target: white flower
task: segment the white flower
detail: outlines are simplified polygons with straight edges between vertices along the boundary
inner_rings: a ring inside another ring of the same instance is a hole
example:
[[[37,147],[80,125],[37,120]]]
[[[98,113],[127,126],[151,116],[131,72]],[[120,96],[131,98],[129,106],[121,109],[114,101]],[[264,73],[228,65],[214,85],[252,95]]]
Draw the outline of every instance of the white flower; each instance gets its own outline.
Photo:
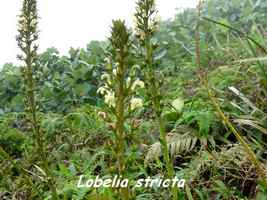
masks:
[[[135,80],[135,81],[132,86],[131,89],[133,92],[136,88],[140,87],[138,88],[144,88],[144,82],[139,79]]]
[[[97,93],[103,95],[108,92],[108,89],[104,86],[99,88],[98,87]]]
[[[101,80],[106,80],[107,83],[111,85],[111,78],[109,74],[106,73],[101,76]]]
[[[135,64],[135,65],[132,66],[132,69],[135,70],[140,70],[140,65]]]
[[[25,21],[26,20],[24,15],[20,15],[19,18],[20,21]]]
[[[138,65],[133,65],[131,69],[130,75],[132,76],[136,76],[138,70],[140,70],[140,66]]]
[[[20,30],[25,31],[26,31],[27,25],[27,21],[25,17],[26,16],[21,15],[19,19],[19,25],[18,25]]]
[[[110,63],[110,59],[111,58],[107,57],[103,60],[107,63]]]
[[[134,110],[138,108],[141,108],[143,105],[143,100],[140,98],[132,98],[130,102],[130,110]]]
[[[126,86],[128,89],[131,82],[131,78],[129,76],[126,80]]]
[[[102,94],[100,95],[104,95],[104,102],[109,106],[115,107],[115,94],[112,90],[108,90],[110,89],[105,85],[106,86],[103,86],[99,88],[98,87],[97,93]]]
[[[112,91],[108,91],[105,96],[104,98],[106,99],[104,100],[107,105],[111,107],[115,107],[115,93]]]
[[[115,69],[117,68],[113,69],[113,75],[116,76],[117,74],[117,69]]]
[[[109,76],[106,72],[105,74],[101,75],[101,80],[107,79]]]
[[[34,18],[31,22],[32,27],[33,26],[37,24],[39,22],[35,19]]]
[[[140,34],[140,38],[141,40],[145,40],[146,35],[145,32],[141,31]]]

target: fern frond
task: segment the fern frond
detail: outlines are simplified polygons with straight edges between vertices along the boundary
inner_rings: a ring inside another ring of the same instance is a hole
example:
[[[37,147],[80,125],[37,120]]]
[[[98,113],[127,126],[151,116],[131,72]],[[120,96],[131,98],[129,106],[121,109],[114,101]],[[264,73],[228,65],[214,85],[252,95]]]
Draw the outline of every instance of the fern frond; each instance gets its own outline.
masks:
[[[198,138],[189,134],[185,134],[169,133],[166,138],[167,140],[167,142],[169,153],[172,157],[177,155],[187,153],[193,150],[195,147],[198,140]],[[155,160],[159,158],[162,154],[162,152],[160,142],[157,142],[150,146],[150,147],[145,158],[145,163],[147,163]]]

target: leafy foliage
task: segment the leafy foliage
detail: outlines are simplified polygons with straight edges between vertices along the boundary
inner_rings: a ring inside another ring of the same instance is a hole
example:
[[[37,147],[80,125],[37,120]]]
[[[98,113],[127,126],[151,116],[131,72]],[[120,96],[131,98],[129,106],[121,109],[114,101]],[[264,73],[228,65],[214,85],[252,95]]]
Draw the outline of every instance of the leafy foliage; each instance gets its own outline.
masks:
[[[86,48],[70,49],[68,55],[61,56],[54,46],[35,56],[33,72],[35,84],[35,94],[38,105],[36,123],[40,124],[40,132],[43,136],[43,144],[49,170],[60,199],[119,199],[118,192],[111,188],[76,188],[77,180],[81,174],[93,178],[98,175],[104,178],[111,177],[117,173],[118,167],[116,147],[121,143],[125,145],[120,155],[125,163],[124,175],[131,180],[135,180],[149,176],[153,178],[166,174],[166,164],[162,147],[162,139],[166,139],[167,152],[173,165],[174,173],[177,177],[186,179],[186,188],[178,192],[181,199],[267,199],[267,190],[260,181],[256,169],[249,160],[246,151],[231,134],[225,123],[218,116],[210,101],[206,91],[197,75],[202,74],[196,66],[196,46],[195,41],[196,9],[179,10],[172,20],[161,21],[157,18],[153,0],[139,0],[137,6],[135,30],[128,30],[118,21],[113,30],[111,40],[90,42]],[[209,86],[214,91],[215,96],[228,119],[242,135],[253,150],[265,171],[267,167],[266,155],[267,111],[266,71],[266,17],[267,5],[264,0],[209,0],[203,3],[199,28],[201,56],[200,63],[207,75]],[[8,62],[0,70],[0,199],[52,199],[51,189],[42,183],[48,179],[47,172],[41,164],[35,150],[36,135],[30,117],[24,112],[27,107],[24,101],[28,91],[21,67]],[[125,76],[119,81],[129,88],[134,88],[134,93],[123,92],[124,98],[125,114],[120,124],[120,132],[122,137],[118,138],[114,132],[118,128],[116,107],[118,95],[109,95],[109,102],[104,94],[108,91],[118,91],[117,61],[121,61],[117,49],[126,49],[124,64],[127,68]],[[128,190],[128,195],[133,199],[171,199],[170,191],[163,188],[134,188],[132,181]],[[160,137],[160,128],[166,130],[166,137]],[[36,28],[34,23],[31,32],[34,38]],[[101,96],[99,88],[105,87]],[[23,32],[25,27],[21,26],[19,31]],[[143,16],[148,7],[150,12]],[[153,102],[157,104],[156,114]],[[143,22],[149,22],[147,27]],[[152,72],[152,76],[147,75]]]

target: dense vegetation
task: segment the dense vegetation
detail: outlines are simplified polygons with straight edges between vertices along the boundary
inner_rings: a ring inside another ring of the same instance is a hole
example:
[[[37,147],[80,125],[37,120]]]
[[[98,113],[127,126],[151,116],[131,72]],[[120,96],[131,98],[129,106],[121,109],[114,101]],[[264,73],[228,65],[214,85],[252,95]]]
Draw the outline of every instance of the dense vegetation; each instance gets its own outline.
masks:
[[[23,62],[22,66],[16,66],[11,63],[3,65],[0,74],[0,199],[36,200],[61,199],[152,199],[253,199],[262,200],[267,199],[267,138],[267,39],[267,2],[263,0],[208,0],[196,8],[179,11],[173,19],[161,22],[158,18],[154,0],[138,0],[136,5],[135,24],[131,29],[127,28],[122,20],[113,20],[110,37],[105,41],[93,41],[88,44],[86,49],[70,49],[69,54],[61,57],[55,47],[37,55],[38,41],[38,16],[35,0],[24,0],[19,21],[17,41],[22,54],[17,57]],[[78,188],[77,183],[81,174],[93,179],[97,176],[105,178],[120,175],[131,180],[128,188]],[[186,178],[186,186],[181,189],[174,188],[142,187],[132,187],[137,179],[147,177],[156,178],[160,176]]]

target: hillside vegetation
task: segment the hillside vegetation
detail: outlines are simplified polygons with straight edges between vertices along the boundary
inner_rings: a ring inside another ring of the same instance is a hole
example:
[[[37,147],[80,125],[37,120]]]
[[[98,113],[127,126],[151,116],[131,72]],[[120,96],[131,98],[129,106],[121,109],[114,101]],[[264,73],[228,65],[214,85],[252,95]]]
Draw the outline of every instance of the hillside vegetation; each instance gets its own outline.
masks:
[[[188,199],[213,200],[217,199],[234,200],[248,199],[263,200],[267,199],[267,23],[267,2],[263,0],[209,0],[199,3],[197,8],[178,11],[172,19],[161,21],[158,17],[155,0],[137,0],[134,27],[126,27],[123,20],[117,19],[112,21],[111,32],[106,41],[91,41],[86,48],[70,49],[68,55],[61,56],[55,46],[37,54],[39,36],[38,17],[36,0],[24,0],[18,23],[18,31],[17,42],[22,54],[17,57],[23,62],[20,67],[8,62],[0,70],[0,200],[67,200],[122,199],[151,200]],[[129,179],[131,183],[125,188],[102,187],[98,188],[78,188],[77,184],[81,175],[91,178],[110,178],[116,175]],[[148,177],[153,178],[161,177],[170,178],[175,177],[186,179],[185,188],[134,187],[135,182],[139,179]]]

